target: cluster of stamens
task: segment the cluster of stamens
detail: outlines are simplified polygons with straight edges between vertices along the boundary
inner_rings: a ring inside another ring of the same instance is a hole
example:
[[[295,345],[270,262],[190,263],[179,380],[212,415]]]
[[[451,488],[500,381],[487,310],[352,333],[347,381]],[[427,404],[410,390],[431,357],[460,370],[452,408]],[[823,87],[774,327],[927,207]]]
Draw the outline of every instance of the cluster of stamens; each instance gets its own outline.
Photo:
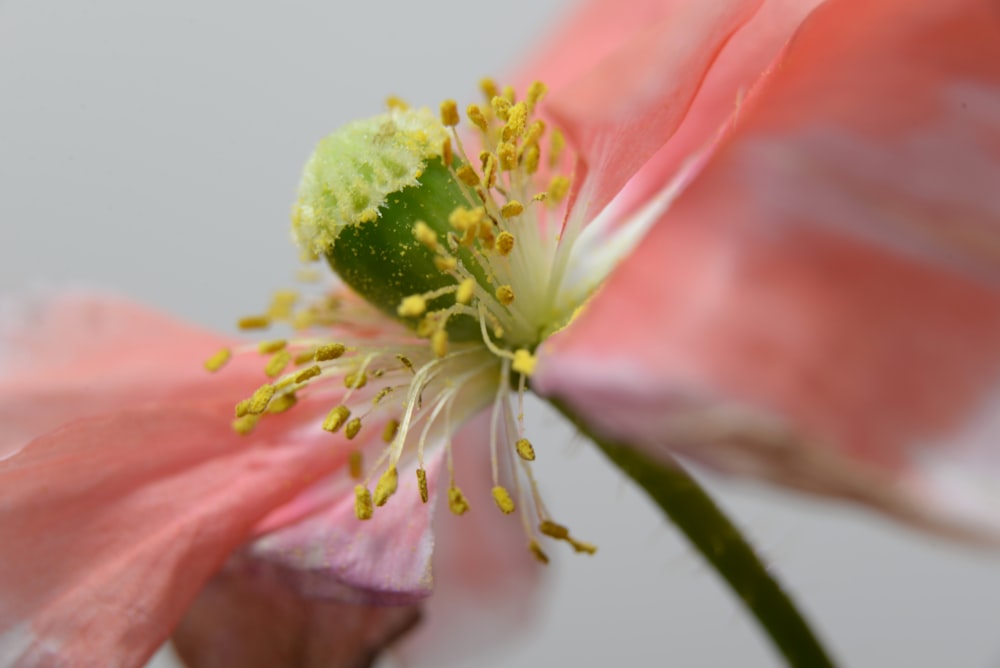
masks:
[[[553,306],[553,268],[561,204],[569,193],[570,178],[554,173],[565,141],[558,131],[547,132],[545,121],[534,118],[535,107],[546,91],[540,83],[532,84],[524,101],[517,101],[511,88],[500,90],[488,79],[481,84],[488,103],[469,105],[465,113],[482,150],[472,161],[457,130],[460,120],[455,101],[442,102],[439,119],[448,132],[440,148],[440,159],[464,199],[444,221],[412,221],[412,240],[433,254],[433,267],[444,277],[437,288],[406,295],[394,307],[397,324],[347,293],[343,298],[324,296],[303,302],[294,292],[279,292],[266,313],[240,320],[241,329],[258,329],[285,322],[300,334],[293,339],[271,339],[242,349],[222,351],[205,363],[211,372],[220,369],[234,353],[265,355],[264,373],[270,380],[237,404],[233,429],[248,435],[263,417],[287,411],[306,398],[326,397],[333,404],[322,421],[322,430],[343,435],[351,446],[348,470],[355,482],[355,514],[366,521],[398,491],[400,469],[413,462],[421,501],[430,499],[424,453],[432,444],[443,443],[449,478],[446,498],[451,512],[462,516],[471,506],[455,481],[451,437],[459,423],[486,406],[491,406],[490,444],[494,503],[504,515],[519,509],[529,548],[540,561],[547,562],[538,534],[566,542],[579,552],[594,553],[594,546],[575,540],[566,528],[554,522],[543,504],[530,466],[536,450],[525,435],[523,403],[541,337],[572,315]],[[458,320],[478,325],[478,337],[456,336],[451,326]],[[543,191],[536,188],[542,172],[551,174]],[[511,490],[501,484],[501,468],[509,474]],[[391,98],[389,108],[404,109],[406,104]],[[380,438],[358,438],[375,429]]]

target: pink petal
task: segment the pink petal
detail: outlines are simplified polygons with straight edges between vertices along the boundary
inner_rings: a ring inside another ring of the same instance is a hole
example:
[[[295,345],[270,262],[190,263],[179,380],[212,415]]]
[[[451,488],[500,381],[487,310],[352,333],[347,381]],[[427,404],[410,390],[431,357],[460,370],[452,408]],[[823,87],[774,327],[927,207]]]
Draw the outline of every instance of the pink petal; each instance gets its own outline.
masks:
[[[5,301],[0,308],[3,315],[0,331],[0,422],[5,426],[0,437],[0,460],[37,436],[71,420],[138,405],[147,401],[194,400],[203,398],[240,399],[261,383],[262,373],[251,361],[236,360],[225,373],[212,378],[202,367],[203,360],[232,341],[180,323],[148,309],[119,298],[85,293],[61,293],[44,297]]]
[[[162,643],[203,585],[267,512],[343,463],[344,455],[323,433],[317,439],[288,433],[291,424],[284,415],[265,420],[252,440],[236,435],[229,427],[233,407],[228,403],[160,406],[135,409],[108,416],[82,420],[36,440],[0,465],[0,568],[0,656],[5,664],[48,665],[71,663],[83,656],[106,666],[138,666]]]
[[[965,527],[997,529],[996,463],[995,435],[974,431],[988,415],[1000,372],[1000,292],[971,278],[992,268],[1000,213],[994,176],[1000,172],[1000,14],[989,1],[830,0],[808,18],[776,71],[745,111],[739,127],[573,326],[546,343],[533,386],[566,401],[601,432],[656,452],[667,445],[728,470],[764,476],[795,486],[862,499],[923,522],[961,521]]]
[[[365,606],[336,602],[303,599],[277,582],[265,580],[230,569],[218,575],[203,589],[174,634],[174,645],[184,662],[193,668],[277,668],[294,666],[304,668],[363,668],[372,665],[380,650],[411,629],[418,622],[419,612],[415,606]]]
[[[630,185],[636,191],[622,207],[625,213],[681,170],[687,157],[708,145],[736,110],[739,100],[769,66],[799,23],[821,0],[732,0],[708,3],[695,0],[675,0],[630,3],[629,11],[622,11],[620,3],[598,0],[586,4],[532,59],[531,77],[546,81],[553,90],[547,108],[570,137],[583,159],[576,178],[591,177],[590,212],[597,213],[652,156],[657,158],[643,170],[643,178]]]
[[[355,515],[355,497],[352,486],[338,486],[335,480],[328,483],[341,492],[330,506],[286,527],[272,530],[251,545],[247,553],[272,575],[282,578],[303,596],[332,599],[361,604],[405,604],[427,597],[432,590],[431,558],[434,542],[431,530],[431,517],[438,494],[427,505],[420,501],[414,463],[398,471],[398,490],[383,507],[376,507],[372,519],[360,522]],[[429,486],[433,487],[441,468],[443,448],[425,464]],[[345,474],[341,482],[349,482]]]

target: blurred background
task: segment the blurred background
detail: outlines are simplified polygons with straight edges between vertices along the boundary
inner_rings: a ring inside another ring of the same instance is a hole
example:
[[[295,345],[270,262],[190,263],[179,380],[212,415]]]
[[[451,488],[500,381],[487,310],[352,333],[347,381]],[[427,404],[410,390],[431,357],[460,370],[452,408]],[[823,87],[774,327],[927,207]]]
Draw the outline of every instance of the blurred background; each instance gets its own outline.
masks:
[[[247,3],[231,0],[142,3],[117,0],[30,2],[0,0],[0,294],[20,293],[38,287],[85,285],[119,292],[206,326],[232,331],[236,316],[259,310],[273,290],[290,284],[297,264],[286,228],[300,168],[319,138],[348,120],[379,112],[388,93],[431,107],[447,96],[470,102],[482,75],[502,77],[573,3],[517,0],[489,4],[436,0],[418,2],[321,2]],[[466,665],[489,667],[563,665],[780,666],[753,622],[643,497],[541,404],[529,408],[532,437],[543,454],[536,467],[548,505],[580,535],[601,547],[595,558],[560,554],[551,566],[536,617],[524,633],[504,637]],[[748,533],[846,666],[993,666],[1000,663],[1000,557],[909,532],[860,510],[706,476],[705,481]],[[154,661],[158,667],[174,665],[165,652]]]

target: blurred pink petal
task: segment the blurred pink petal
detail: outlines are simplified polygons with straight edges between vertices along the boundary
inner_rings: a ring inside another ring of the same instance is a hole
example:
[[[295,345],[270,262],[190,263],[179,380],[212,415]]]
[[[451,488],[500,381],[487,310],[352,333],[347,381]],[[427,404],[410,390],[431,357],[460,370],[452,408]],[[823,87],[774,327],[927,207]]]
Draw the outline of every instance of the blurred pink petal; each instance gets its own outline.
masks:
[[[733,134],[724,140],[691,184],[573,325],[544,344],[534,388],[565,401],[604,435],[634,443],[654,453],[670,447],[730,471],[765,476],[785,484],[865,500],[918,521],[997,532],[996,451],[989,423],[1000,370],[1000,293],[984,280],[995,272],[999,207],[994,176],[1000,172],[1000,9],[989,1],[829,0],[807,19],[777,66],[742,109]]]
[[[80,657],[100,657],[104,665],[138,665],[163,642],[204,583],[249,535],[256,521],[321,476],[341,466],[345,455],[312,430],[293,437],[282,431],[279,419],[264,427],[252,444],[230,430],[231,403],[142,407],[72,423],[29,444],[0,467],[0,544],[6,546],[0,556],[0,654],[8,664],[43,665],[70,663]]]

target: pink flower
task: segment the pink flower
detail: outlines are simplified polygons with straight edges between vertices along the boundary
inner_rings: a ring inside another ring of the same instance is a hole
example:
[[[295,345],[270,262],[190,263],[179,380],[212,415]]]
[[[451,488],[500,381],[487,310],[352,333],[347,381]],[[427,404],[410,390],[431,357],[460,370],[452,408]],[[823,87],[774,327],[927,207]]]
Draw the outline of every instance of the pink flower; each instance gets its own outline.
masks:
[[[866,501],[895,514],[939,527],[993,530],[991,487],[974,450],[986,442],[976,430],[1000,362],[991,344],[1000,328],[1000,302],[992,285],[988,224],[1000,218],[989,178],[999,161],[1000,16],[988,0],[904,2],[900,0],[747,0],[634,3],[627,12],[604,0],[589,3],[549,42],[531,75],[551,83],[548,111],[579,155],[563,244],[567,253],[567,305],[585,297],[633,244],[639,243],[571,325],[544,340],[531,379],[534,390],[564,402],[601,434],[659,453],[664,447],[727,470]],[[396,497],[362,523],[356,496],[324,481],[346,478],[351,448],[318,428],[331,403],[313,399],[262,420],[249,441],[229,428],[233,406],[262,383],[251,354],[237,357],[224,374],[205,379],[193,362],[210,350],[241,345],[176,324],[125,302],[77,295],[34,305],[8,322],[0,451],[0,546],[0,610],[0,658],[23,666],[93,659],[99,665],[139,665],[167,637],[193,604],[179,631],[182,651],[199,662],[211,655],[241,664],[245,652],[270,659],[295,650],[344,659],[371,653],[412,625],[418,601],[430,592],[431,504],[420,503],[412,459],[402,461]],[[521,601],[532,574],[522,542],[502,535],[512,523],[487,528],[459,548],[438,551],[450,562],[444,576],[499,600]],[[498,486],[478,433],[455,447],[472,504]],[[432,491],[448,450],[428,448],[427,473]],[[372,331],[350,334],[359,347],[388,331],[380,318]],[[378,432],[366,428],[358,438],[377,447]],[[331,626],[345,633],[322,642]]]

